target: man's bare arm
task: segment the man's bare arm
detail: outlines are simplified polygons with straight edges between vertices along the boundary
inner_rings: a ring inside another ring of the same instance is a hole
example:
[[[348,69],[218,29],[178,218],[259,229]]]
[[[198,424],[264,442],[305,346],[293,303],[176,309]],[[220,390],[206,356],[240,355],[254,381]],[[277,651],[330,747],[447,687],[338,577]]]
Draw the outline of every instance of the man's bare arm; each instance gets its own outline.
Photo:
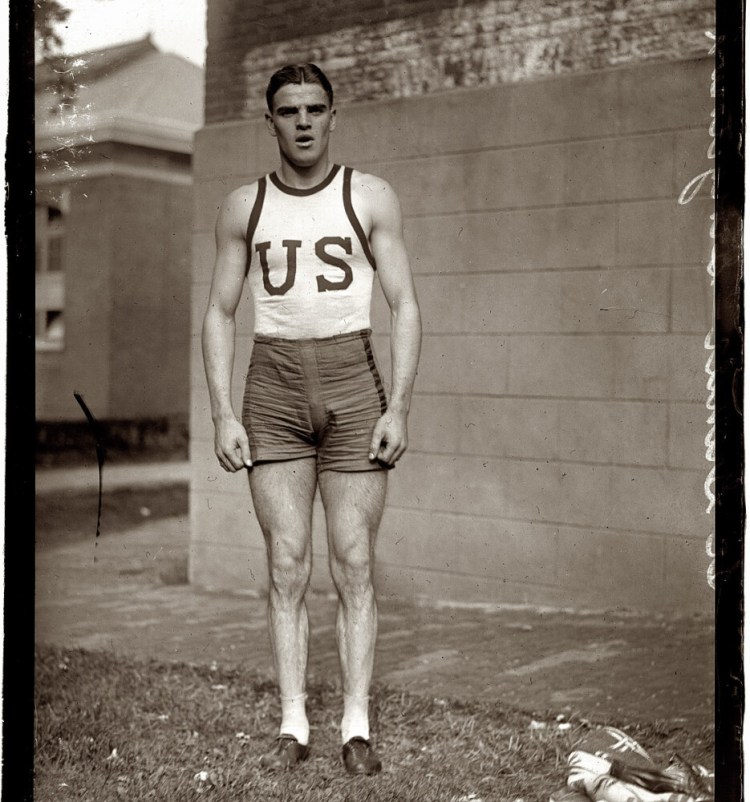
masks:
[[[211,413],[215,428],[215,454],[226,471],[235,471],[251,465],[249,445],[245,429],[233,411],[231,396],[231,382],[234,360],[235,338],[235,315],[241,296],[244,282],[247,251],[245,230],[255,192],[243,187],[227,196],[220,210],[215,228],[216,256],[210,293],[202,331],[202,348],[210,399]]]
[[[380,284],[391,312],[391,362],[392,368],[391,389],[387,410],[375,426],[371,446],[371,457],[392,465],[400,458],[408,446],[407,420],[421,347],[421,318],[409,261],[404,241],[401,210],[397,196],[388,183],[373,176],[363,176],[358,188],[358,197],[367,207],[371,224],[370,242],[377,267]]]

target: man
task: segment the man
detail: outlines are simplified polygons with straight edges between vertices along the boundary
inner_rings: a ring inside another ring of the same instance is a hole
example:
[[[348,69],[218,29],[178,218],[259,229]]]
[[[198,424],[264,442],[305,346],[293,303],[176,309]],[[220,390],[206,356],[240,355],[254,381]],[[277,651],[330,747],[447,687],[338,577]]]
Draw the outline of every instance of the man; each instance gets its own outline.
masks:
[[[271,77],[266,94],[268,132],[278,140],[279,170],[229,194],[220,210],[216,226],[217,255],[203,331],[203,350],[215,429],[215,453],[226,472],[247,469],[254,506],[266,543],[269,572],[269,626],[283,715],[277,740],[260,762],[269,769],[290,769],[308,756],[309,725],[304,707],[309,627],[304,599],[311,572],[311,524],[314,493],[319,488],[325,511],[331,573],[339,598],[336,627],[344,696],[341,729],[343,763],[350,774],[375,774],[382,765],[370,739],[368,709],[378,614],[372,581],[375,538],[385,502],[387,474],[407,448],[407,417],[421,343],[420,314],[403,237],[400,207],[392,188],[380,178],[330,163],[328,138],[337,123],[330,82],[316,65],[304,64],[284,67]],[[240,421],[233,410],[230,387],[234,353],[235,314],[246,277],[255,303],[255,336]],[[371,292],[375,269],[391,313],[392,388],[387,400],[369,342]]]

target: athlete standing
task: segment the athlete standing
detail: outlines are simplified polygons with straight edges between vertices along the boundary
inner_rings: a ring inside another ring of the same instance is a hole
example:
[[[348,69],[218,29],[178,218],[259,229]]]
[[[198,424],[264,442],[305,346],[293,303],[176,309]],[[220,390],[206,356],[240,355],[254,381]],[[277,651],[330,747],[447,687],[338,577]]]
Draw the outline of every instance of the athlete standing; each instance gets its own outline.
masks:
[[[269,626],[281,701],[282,719],[278,738],[260,763],[270,769],[289,769],[308,756],[309,726],[305,709],[308,627],[304,596],[310,580],[312,555],[311,532],[314,493],[319,488],[325,511],[331,573],[339,598],[336,627],[343,686],[342,759],[350,774],[375,774],[382,765],[370,739],[368,709],[377,627],[377,610],[372,581],[375,539],[385,503],[387,473],[407,448],[407,418],[421,344],[420,315],[402,232],[400,205],[391,187],[380,178],[330,163],[329,136],[336,124],[331,83],[315,64],[285,66],[271,77],[266,94],[268,132],[277,139],[280,161],[277,171],[231,193],[221,207],[216,226],[216,260],[203,331],[203,351],[215,430],[215,453],[226,472],[247,468],[253,501],[266,544],[269,573]],[[255,336],[240,420],[230,400],[235,338],[235,316],[246,277],[254,300]],[[391,392],[386,398],[370,345],[370,302],[375,270],[391,313]]]

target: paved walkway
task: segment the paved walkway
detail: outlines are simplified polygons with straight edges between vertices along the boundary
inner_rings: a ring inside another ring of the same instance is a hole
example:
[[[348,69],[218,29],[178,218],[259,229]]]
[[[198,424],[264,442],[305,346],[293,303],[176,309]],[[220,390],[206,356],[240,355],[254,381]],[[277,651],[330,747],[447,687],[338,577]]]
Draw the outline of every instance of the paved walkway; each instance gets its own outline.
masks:
[[[713,638],[711,620],[611,614],[574,614],[510,608],[421,607],[387,601],[380,604],[380,631],[376,660],[376,681],[434,696],[495,700],[541,717],[574,711],[597,722],[617,723],[662,720],[689,727],[713,723]],[[248,665],[270,676],[271,668],[264,600],[249,596],[207,593],[184,583],[188,549],[188,522],[183,517],[149,521],[131,530],[78,543],[46,547],[37,552],[36,638],[39,643],[107,650],[137,658]],[[311,680],[338,677],[334,627],[335,600],[325,595],[308,594],[311,629]],[[150,482],[163,468],[149,465]],[[115,471],[111,468],[108,477],[110,488]],[[141,477],[146,466],[136,466]]]

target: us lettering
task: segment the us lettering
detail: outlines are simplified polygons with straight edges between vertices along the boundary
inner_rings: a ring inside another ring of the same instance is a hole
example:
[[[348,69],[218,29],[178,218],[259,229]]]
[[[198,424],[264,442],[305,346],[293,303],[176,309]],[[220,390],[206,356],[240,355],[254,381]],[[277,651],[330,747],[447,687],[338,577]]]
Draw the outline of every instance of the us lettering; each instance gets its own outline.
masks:
[[[341,270],[342,276],[336,281],[321,274],[315,275],[318,292],[346,290],[351,284],[353,279],[352,268],[344,259],[327,249],[339,248],[346,255],[352,255],[352,242],[350,237],[340,237],[328,236],[318,240],[314,247],[317,258],[323,263]],[[272,284],[268,253],[273,245],[270,241],[255,243],[255,249],[258,255],[262,273],[264,288],[269,295],[284,295],[294,286],[297,275],[297,254],[302,245],[300,240],[283,240],[281,244],[286,251],[286,272],[283,282],[279,284]]]
[[[302,245],[302,241],[292,240],[284,240],[281,245],[286,249],[287,255],[287,270],[285,279],[281,285],[275,286],[271,282],[267,253],[271,246],[271,242],[265,242],[257,243],[255,247],[259,257],[262,271],[264,287],[269,295],[285,295],[294,284],[296,279],[297,259],[296,260],[297,249]]]
[[[351,267],[342,259],[327,252],[326,246],[337,246],[343,249],[347,255],[352,255],[352,247],[351,238],[331,237],[324,237],[316,242],[315,251],[319,259],[325,263],[340,268],[345,275],[337,282],[331,281],[322,275],[316,276],[318,291],[321,292],[346,289],[351,283],[353,277]]]

